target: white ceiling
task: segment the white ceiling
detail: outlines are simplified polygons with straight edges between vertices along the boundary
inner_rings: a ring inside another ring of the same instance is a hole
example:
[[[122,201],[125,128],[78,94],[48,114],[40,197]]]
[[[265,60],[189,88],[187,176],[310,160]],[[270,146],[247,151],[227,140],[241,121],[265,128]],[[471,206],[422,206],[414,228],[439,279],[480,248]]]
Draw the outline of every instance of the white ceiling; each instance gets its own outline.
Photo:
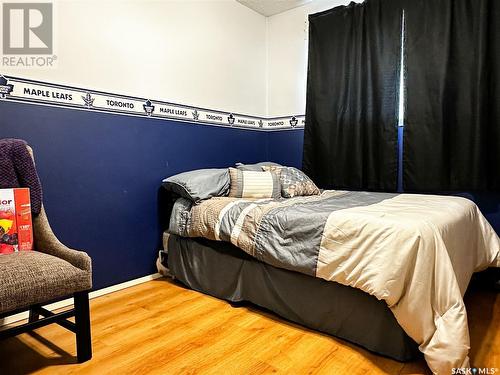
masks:
[[[240,3],[267,17],[298,7],[311,2],[313,0],[236,0]]]

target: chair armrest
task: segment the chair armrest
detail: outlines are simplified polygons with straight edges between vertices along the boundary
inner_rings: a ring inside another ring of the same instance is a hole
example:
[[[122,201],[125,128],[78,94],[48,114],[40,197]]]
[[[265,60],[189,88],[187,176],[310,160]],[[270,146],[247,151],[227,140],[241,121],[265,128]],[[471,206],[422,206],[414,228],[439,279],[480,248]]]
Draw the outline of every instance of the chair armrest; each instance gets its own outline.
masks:
[[[91,259],[85,252],[71,249],[61,243],[53,232],[48,221],[44,207],[42,206],[40,214],[33,219],[34,241],[35,249],[39,251],[62,259],[68,262],[74,266],[82,270],[91,272]]]

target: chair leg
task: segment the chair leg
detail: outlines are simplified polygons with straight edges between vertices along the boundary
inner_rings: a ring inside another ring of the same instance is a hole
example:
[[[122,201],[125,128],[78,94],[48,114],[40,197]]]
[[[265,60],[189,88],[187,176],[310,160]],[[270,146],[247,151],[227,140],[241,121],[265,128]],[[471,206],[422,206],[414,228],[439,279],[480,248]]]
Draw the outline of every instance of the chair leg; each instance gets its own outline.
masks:
[[[33,322],[37,321],[39,319],[38,306],[32,306],[29,311],[29,316],[28,320],[30,323]]]
[[[90,324],[90,319],[89,304],[88,291],[84,292],[78,292],[74,294],[75,317],[76,331],[77,358],[79,363],[81,363],[91,359],[92,357],[91,329]]]

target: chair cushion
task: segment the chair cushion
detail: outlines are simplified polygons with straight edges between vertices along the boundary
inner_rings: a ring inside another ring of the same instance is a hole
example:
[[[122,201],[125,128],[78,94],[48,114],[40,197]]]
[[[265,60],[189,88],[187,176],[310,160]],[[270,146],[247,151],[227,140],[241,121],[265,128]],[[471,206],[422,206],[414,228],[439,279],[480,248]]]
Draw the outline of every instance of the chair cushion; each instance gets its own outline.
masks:
[[[31,305],[50,301],[59,298],[69,296],[75,292],[91,289],[91,273],[80,269],[61,259],[38,251],[24,251],[0,256],[0,313],[3,313],[27,307]]]

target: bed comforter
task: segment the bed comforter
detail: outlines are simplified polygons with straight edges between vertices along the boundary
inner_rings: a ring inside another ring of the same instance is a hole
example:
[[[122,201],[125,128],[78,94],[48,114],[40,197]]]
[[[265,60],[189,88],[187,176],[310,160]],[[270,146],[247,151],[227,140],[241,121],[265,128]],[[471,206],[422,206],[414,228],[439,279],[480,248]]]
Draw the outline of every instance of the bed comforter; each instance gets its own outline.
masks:
[[[256,258],[271,265],[295,271],[358,288],[385,301],[402,327],[419,345],[431,370],[438,374],[450,374],[453,368],[468,367],[469,335],[466,310],[462,299],[473,272],[492,266],[500,267],[500,239],[473,202],[464,198],[447,196],[334,191],[324,191],[321,195],[277,200],[250,200],[220,197],[210,199],[188,208],[170,227],[170,232],[189,237],[199,237],[230,242]]]

